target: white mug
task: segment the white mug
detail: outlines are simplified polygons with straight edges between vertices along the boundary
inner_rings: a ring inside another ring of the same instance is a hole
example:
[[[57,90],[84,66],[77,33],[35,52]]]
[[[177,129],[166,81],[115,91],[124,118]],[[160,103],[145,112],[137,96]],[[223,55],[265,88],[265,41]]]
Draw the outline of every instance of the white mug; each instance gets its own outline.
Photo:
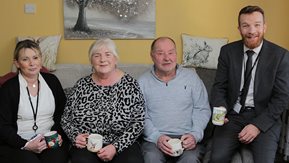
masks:
[[[88,136],[87,145],[87,149],[92,152],[97,152],[102,148],[103,142],[103,136],[99,134],[91,134]]]
[[[222,126],[224,124],[225,116],[227,112],[226,108],[224,107],[213,107],[212,122],[214,125]]]
[[[171,156],[180,156],[183,152],[184,149],[182,147],[182,143],[180,139],[172,138],[174,139],[170,139],[168,142],[171,146],[173,151],[173,155]]]

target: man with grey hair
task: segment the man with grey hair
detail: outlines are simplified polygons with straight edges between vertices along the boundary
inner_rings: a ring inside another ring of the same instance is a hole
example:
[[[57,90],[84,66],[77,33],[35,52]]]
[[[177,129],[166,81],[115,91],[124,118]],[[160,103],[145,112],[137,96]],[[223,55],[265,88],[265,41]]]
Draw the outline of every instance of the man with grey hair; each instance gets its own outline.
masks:
[[[172,159],[178,163],[195,163],[200,162],[199,157],[200,149],[197,144],[203,137],[203,132],[210,118],[211,113],[206,89],[203,83],[196,73],[196,72],[191,69],[182,68],[181,66],[177,65],[177,55],[175,43],[170,37],[160,37],[153,41],[151,48],[151,57],[154,65],[150,71],[142,75],[139,80],[140,86],[145,98],[146,111],[146,115],[144,133],[144,142],[142,146],[143,150],[145,163],[165,163],[168,159]],[[173,153],[172,147],[168,142],[173,138],[179,138],[182,142],[183,153],[179,156]]]

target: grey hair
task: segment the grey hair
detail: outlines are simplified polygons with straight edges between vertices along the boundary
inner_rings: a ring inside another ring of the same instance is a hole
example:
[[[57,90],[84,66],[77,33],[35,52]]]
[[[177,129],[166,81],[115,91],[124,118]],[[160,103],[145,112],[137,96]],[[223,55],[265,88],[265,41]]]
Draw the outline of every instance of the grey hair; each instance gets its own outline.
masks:
[[[89,60],[91,62],[92,55],[97,51],[103,47],[107,47],[112,54],[118,59],[119,59],[118,52],[117,54],[117,49],[115,44],[114,41],[108,38],[104,38],[100,39],[96,41],[90,46],[88,54]]]

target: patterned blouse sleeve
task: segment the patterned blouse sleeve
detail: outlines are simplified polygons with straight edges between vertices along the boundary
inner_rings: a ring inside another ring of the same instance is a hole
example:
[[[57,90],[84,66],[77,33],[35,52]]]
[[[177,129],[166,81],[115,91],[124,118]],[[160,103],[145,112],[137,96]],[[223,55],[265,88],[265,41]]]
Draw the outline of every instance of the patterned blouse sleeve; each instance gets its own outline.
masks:
[[[79,86],[79,82],[77,82],[74,87],[73,87],[71,92],[70,92],[68,97],[67,100],[64,111],[61,121],[61,125],[64,131],[72,143],[76,142],[75,141],[75,139],[79,132],[78,128],[77,128],[73,122],[73,120],[75,108],[77,108],[75,101],[77,100],[77,92],[80,92],[76,90],[79,89],[78,84]]]
[[[133,144],[142,133],[144,126],[145,112],[144,99],[139,86],[136,80],[133,79],[132,81],[127,83],[129,85],[128,89],[132,89],[128,92],[134,92],[131,96],[131,102],[129,105],[130,109],[132,113],[131,120],[129,125],[123,133],[113,144],[117,150],[118,153],[122,152],[123,150]]]

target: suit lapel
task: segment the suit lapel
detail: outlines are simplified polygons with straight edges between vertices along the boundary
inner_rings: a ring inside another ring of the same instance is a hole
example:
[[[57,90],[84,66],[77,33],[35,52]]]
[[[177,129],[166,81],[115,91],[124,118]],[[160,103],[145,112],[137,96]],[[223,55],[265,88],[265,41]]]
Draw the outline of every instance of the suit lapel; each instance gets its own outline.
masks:
[[[237,92],[239,92],[240,88],[241,80],[242,70],[243,64],[242,66],[243,60],[243,54],[244,56],[243,50],[244,52],[243,48],[243,44],[241,41],[240,43],[237,48],[239,48],[235,50],[238,52],[234,54],[237,55],[232,58],[235,58],[233,66],[233,70],[235,70],[234,74],[233,75],[237,82],[233,82],[237,84],[234,86]],[[239,96],[239,93],[238,94]]]
[[[263,44],[261,50],[259,54],[260,55],[259,58],[257,66],[255,75],[254,88],[254,97],[260,88],[257,86],[261,85],[258,83],[262,82],[262,75],[263,77],[266,73],[266,72],[264,68],[265,67],[268,65],[268,61],[272,60],[270,58],[270,56],[268,52],[267,51],[269,50],[266,50],[267,46],[267,41],[265,40],[264,39]]]

